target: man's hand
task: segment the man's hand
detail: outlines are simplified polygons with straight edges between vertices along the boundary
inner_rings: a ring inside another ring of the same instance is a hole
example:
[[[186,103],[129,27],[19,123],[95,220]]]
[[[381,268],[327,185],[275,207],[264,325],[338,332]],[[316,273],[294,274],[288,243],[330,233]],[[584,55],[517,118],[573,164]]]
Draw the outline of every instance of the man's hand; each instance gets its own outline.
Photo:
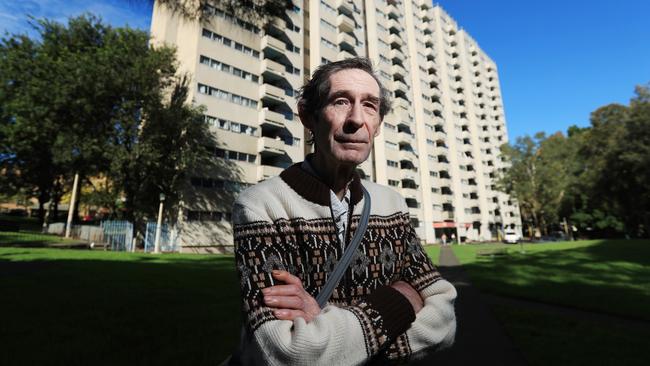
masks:
[[[407,298],[413,307],[416,314],[421,310],[424,305],[423,300],[419,293],[409,284],[403,281],[397,281],[390,286],[398,291]]]
[[[271,308],[275,309],[274,312],[275,317],[281,320],[294,320],[300,317],[309,322],[319,315],[321,310],[314,298],[305,291],[299,278],[285,271],[275,270],[271,273],[275,279],[286,283],[286,285],[278,285],[262,289],[265,304]]]

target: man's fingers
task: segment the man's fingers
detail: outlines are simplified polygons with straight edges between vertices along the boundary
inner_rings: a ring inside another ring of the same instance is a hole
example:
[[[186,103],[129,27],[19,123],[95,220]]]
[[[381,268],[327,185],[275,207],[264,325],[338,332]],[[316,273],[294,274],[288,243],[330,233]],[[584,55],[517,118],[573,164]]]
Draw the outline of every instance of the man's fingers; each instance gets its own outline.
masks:
[[[297,318],[302,318],[307,322],[311,321],[313,317],[300,310],[283,309],[279,309],[274,312],[275,317],[280,320],[289,320],[293,321]]]
[[[300,279],[286,271],[280,270],[273,270],[272,273],[274,277],[275,278],[288,284],[292,284],[300,286],[302,289],[302,283]]]
[[[273,308],[280,309],[289,309],[302,310],[304,307],[304,301],[300,297],[294,296],[265,296],[264,299],[266,305]]]
[[[292,284],[290,285],[278,285],[262,289],[262,293],[266,296],[272,295],[273,296],[302,296],[304,290],[300,287]]]

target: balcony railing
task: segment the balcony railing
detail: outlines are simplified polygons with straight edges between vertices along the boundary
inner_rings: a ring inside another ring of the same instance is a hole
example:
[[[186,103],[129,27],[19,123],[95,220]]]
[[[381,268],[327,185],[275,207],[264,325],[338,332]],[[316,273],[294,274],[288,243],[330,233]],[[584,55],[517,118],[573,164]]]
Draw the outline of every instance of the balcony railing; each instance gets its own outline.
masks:
[[[285,146],[284,142],[280,139],[268,137],[263,137],[259,140],[261,145],[259,151],[263,153],[275,155],[285,155]]]
[[[263,50],[269,49],[279,53],[284,54],[286,51],[286,44],[278,39],[274,37],[269,35],[264,35],[262,39],[261,45]]]
[[[263,108],[260,114],[259,121],[261,125],[266,124],[274,127],[281,128],[285,127],[284,120],[285,122],[285,116],[280,113],[272,111],[267,108]]]

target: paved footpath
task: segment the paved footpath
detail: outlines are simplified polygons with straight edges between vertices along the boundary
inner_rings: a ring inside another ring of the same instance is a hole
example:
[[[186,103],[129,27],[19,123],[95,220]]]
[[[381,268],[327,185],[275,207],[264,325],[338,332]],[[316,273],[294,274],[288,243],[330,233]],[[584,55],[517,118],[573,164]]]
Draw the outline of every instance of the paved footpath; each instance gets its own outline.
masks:
[[[455,344],[451,348],[436,353],[419,362],[411,364],[421,365],[526,365],[524,358],[508,337],[487,306],[483,297],[479,291],[470,284],[457,259],[450,247],[442,247],[441,250],[438,268],[444,278],[453,283],[459,293],[455,303],[457,322],[457,328]]]

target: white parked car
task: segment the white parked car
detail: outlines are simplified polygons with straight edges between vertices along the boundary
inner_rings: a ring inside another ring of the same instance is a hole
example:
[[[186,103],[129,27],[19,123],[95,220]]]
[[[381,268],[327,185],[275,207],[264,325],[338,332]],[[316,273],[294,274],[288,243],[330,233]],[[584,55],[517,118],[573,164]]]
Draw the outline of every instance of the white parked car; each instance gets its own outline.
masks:
[[[503,239],[505,243],[514,244],[518,243],[521,239],[517,233],[513,231],[505,231],[504,233],[504,237]]]

